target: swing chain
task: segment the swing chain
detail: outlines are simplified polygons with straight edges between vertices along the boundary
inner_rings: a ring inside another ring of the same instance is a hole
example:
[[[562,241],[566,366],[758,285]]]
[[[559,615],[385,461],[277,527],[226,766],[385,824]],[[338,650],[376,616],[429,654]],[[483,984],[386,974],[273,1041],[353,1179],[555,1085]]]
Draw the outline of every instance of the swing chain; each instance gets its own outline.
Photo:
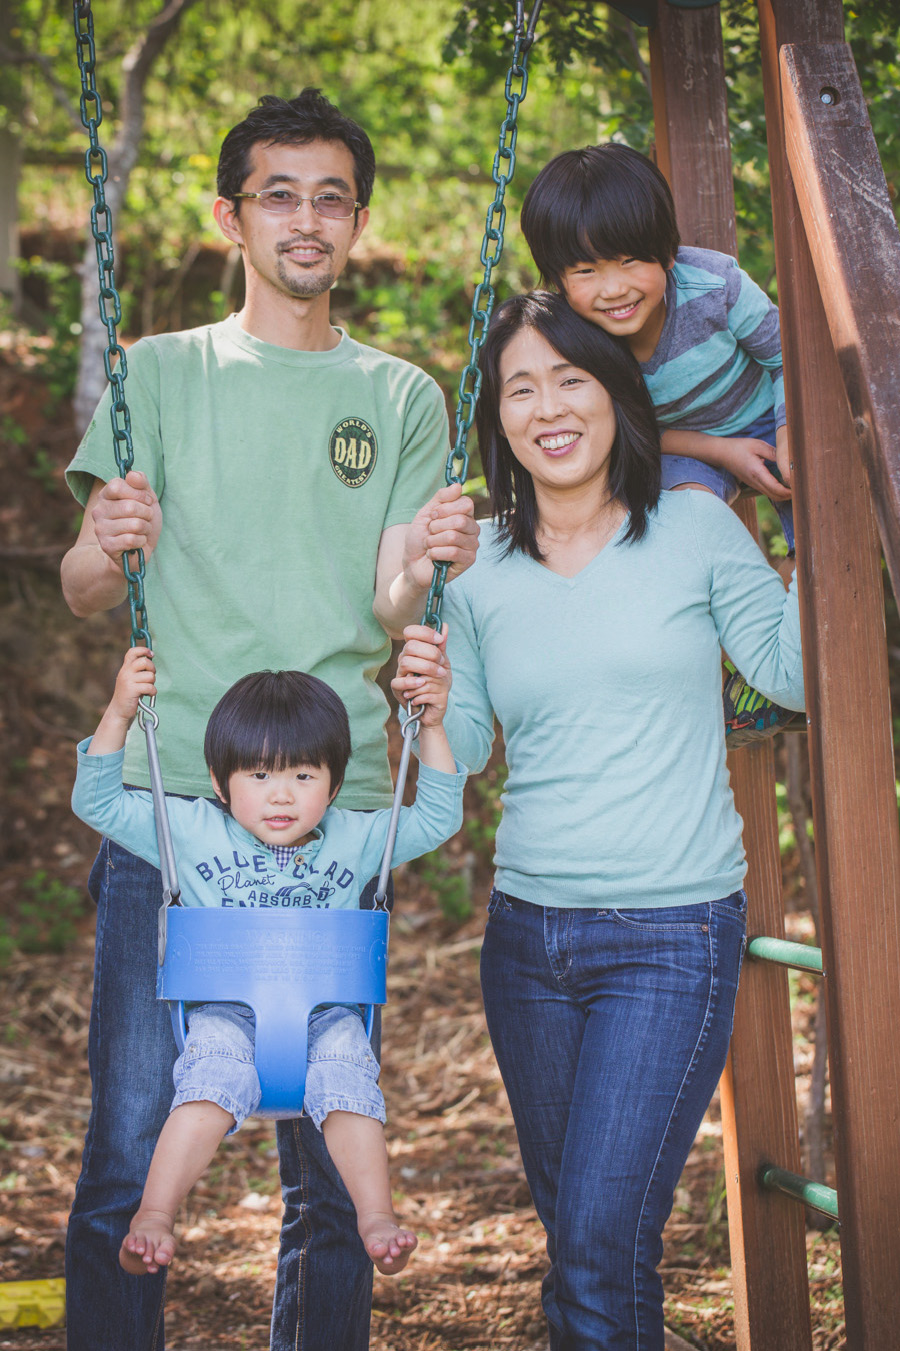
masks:
[[[107,346],[103,354],[104,370],[112,389],[110,412],[115,457],[120,476],[124,479],[134,462],[130,415],[125,396],[126,355],[117,338],[117,326],[122,318],[121,303],[114,276],[113,221],[104,186],[108,178],[107,153],[99,143],[98,128],[102,120],[102,106],[95,82],[96,55],[91,0],[72,0],[77,57],[81,79],[80,113],[82,122],[89,134],[90,144],[85,153],[85,174],[93,189],[94,201],[90,216],[92,234],[95,242],[99,277],[99,313],[107,332]],[[144,592],[144,559],[142,550],[136,550],[136,567],[131,567],[127,553],[122,555],[122,568],[127,581],[132,630],[131,646],[151,646]]]
[[[518,110],[526,95],[528,85],[527,60],[541,3],[537,0],[526,25],[524,2],[517,0],[513,53],[505,84],[507,111],[502,124],[492,170],[492,179],[496,186],[494,198],[488,209],[480,257],[485,272],[474,293],[468,335],[469,359],[460,376],[455,420],[456,438],[446,464],[445,478],[448,485],[465,481],[469,463],[467,440],[472,426],[482,378],[478,362],[479,354],[485,340],[495,301],[492,273],[502,254],[506,221],[505,190],[515,171]],[[436,562],[422,622],[440,632],[442,599],[449,566],[448,562]]]

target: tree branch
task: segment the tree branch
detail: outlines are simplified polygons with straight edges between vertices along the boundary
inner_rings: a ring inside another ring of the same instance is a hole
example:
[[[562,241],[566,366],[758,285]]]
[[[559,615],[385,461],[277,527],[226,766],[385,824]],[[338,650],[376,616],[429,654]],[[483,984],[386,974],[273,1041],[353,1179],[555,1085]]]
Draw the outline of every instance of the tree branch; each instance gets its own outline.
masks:
[[[12,65],[35,64],[42,70],[53,96],[66,113],[76,128],[80,130],[82,126],[79,108],[71,101],[67,88],[58,78],[54,72],[49,58],[42,53],[33,51],[15,51],[0,43],[0,61]]]
[[[633,22],[629,19],[623,17],[622,26],[635,60],[636,66],[645,84],[648,94],[652,94],[652,90],[650,70],[641,53]]]
[[[137,160],[144,128],[145,86],[153,64],[178,26],[184,14],[197,0],[166,0],[162,8],[139,39],[135,42],[122,61],[122,86],[120,98],[120,129],[109,150],[109,176],[106,188],[106,198],[114,220],[123,202],[131,172]],[[87,426],[104,387],[102,353],[106,340],[105,330],[97,320],[96,271],[93,267],[93,242],[87,246],[82,274],[81,320],[83,329],[79,353],[79,370],[73,403],[77,429],[81,432]]]
[[[123,83],[120,102],[121,116],[120,130],[111,149],[111,156],[119,173],[127,178],[137,160],[138,150],[143,131],[146,82],[153,64],[180,23],[184,14],[197,0],[167,0],[159,14],[152,20],[146,31],[124,56],[122,63]]]

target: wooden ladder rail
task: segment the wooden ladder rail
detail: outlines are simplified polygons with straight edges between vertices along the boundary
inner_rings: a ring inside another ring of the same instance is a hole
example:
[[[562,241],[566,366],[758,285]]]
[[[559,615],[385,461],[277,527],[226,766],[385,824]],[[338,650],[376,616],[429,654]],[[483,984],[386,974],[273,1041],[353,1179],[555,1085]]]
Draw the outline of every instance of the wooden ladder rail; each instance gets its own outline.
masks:
[[[841,0],[758,0],[791,443],[796,448],[794,481],[814,822],[823,943],[847,1340],[850,1351],[880,1351],[897,1344],[900,1321],[900,1170],[897,1163],[900,1107],[900,859],[879,543],[873,503],[895,588],[898,582],[898,428],[892,421],[900,302],[900,247],[852,56],[844,45]]]
[[[737,1338],[741,1351],[810,1351],[812,1344],[803,1211],[786,1196],[759,1188],[756,1173],[768,1161],[799,1173],[800,1160],[787,973],[763,963],[745,963],[737,1002],[731,1052],[721,1090]],[[719,7],[684,11],[657,0],[656,21],[650,32],[651,71],[658,161],[672,188],[682,235],[690,243],[736,254],[735,214]],[[772,746],[767,744],[741,748],[730,757],[730,770],[737,806],[745,824],[744,841],[748,859],[747,889],[750,931],[783,938],[784,924]],[[740,503],[739,514],[755,534],[756,509],[753,500]]]

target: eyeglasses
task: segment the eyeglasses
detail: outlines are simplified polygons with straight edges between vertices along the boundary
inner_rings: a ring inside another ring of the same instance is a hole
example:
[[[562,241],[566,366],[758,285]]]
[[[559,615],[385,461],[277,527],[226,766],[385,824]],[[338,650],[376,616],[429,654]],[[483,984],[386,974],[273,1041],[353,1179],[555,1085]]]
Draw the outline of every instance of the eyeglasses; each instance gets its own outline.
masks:
[[[280,214],[291,214],[299,210],[303,202],[310,201],[316,213],[324,217],[336,219],[350,218],[362,205],[351,197],[331,192],[323,192],[311,197],[302,197],[286,189],[275,188],[256,192],[244,192],[233,194],[233,199],[257,199],[262,209],[268,212]]]

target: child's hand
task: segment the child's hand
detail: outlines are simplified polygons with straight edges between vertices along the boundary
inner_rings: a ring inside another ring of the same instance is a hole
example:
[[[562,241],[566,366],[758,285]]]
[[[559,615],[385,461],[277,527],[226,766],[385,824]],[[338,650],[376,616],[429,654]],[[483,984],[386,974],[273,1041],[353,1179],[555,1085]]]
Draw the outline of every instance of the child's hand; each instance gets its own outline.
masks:
[[[156,694],[155,677],[156,673],[150,650],[145,647],[133,647],[128,650],[117,677],[114,694],[94,734],[88,751],[89,755],[101,755],[118,751],[124,746],[127,732],[137,712],[138,702],[142,697],[151,697]]]
[[[145,647],[133,647],[128,650],[116,680],[115,691],[109,707],[114,715],[130,724],[136,715],[139,699],[156,695],[155,678],[156,674],[151,651]]]
[[[451,673],[446,651],[447,627],[445,623],[440,634],[426,625],[412,625],[404,629],[405,644],[398,658],[397,674],[391,683],[397,701],[422,707],[421,727],[441,726],[446,711],[451,681]]]
[[[768,443],[752,438],[728,438],[728,463],[724,465],[739,481],[775,500],[790,500],[791,488],[780,483],[766,467],[764,461],[776,459],[777,453]]]
[[[775,457],[778,468],[786,484],[791,485],[791,459],[787,426],[783,425],[776,431],[776,440]]]

